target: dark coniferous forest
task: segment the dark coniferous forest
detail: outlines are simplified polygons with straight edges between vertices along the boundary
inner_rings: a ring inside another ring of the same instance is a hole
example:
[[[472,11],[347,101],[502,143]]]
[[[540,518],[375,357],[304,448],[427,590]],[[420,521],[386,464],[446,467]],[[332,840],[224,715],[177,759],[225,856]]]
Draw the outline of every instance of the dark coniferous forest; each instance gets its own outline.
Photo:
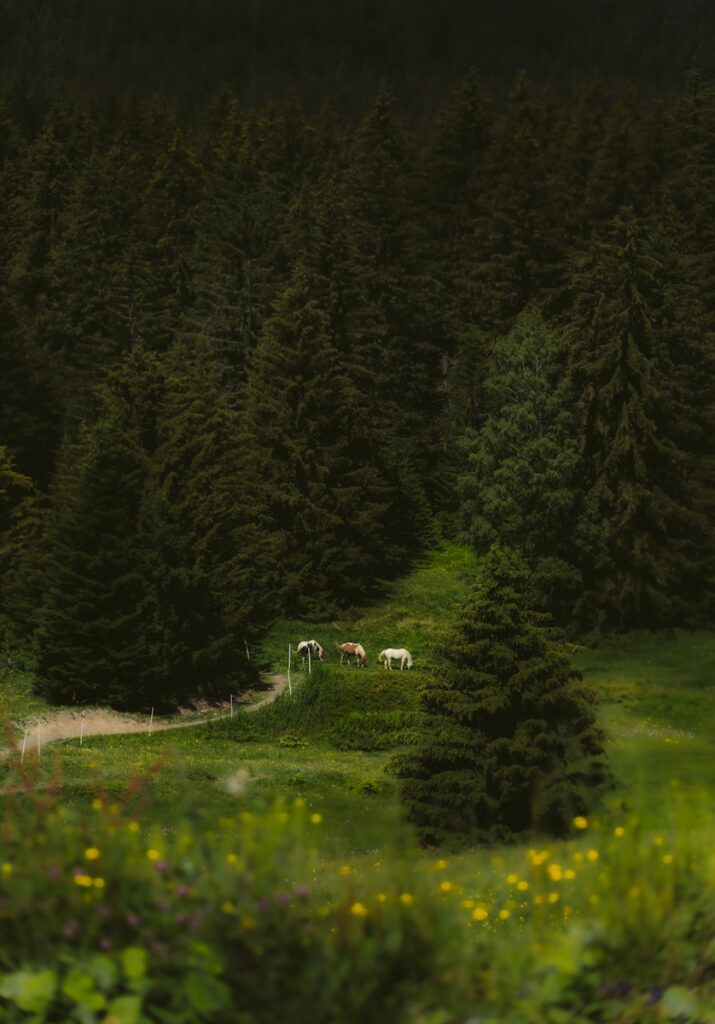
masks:
[[[530,603],[574,635],[712,623],[714,567],[715,93],[711,12],[694,3],[444,3],[393,3],[163,2],[49,3],[3,0],[0,19],[0,637],[6,655],[34,663],[42,692],[58,701],[106,699],[120,708],[156,707],[252,680],[247,654],[276,615],[326,616],[367,603],[441,538],[520,549],[529,571]]]

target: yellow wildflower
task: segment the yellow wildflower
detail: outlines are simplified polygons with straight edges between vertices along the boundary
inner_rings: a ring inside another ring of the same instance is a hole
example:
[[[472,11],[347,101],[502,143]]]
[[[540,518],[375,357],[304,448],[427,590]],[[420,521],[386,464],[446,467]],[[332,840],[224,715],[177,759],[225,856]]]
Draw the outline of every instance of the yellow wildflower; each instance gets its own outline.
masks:
[[[359,917],[365,917],[368,913],[367,909],[362,902],[356,902],[351,906],[350,910],[353,915]]]
[[[406,906],[410,905],[414,902],[414,898],[412,894],[405,892],[401,893],[399,898],[401,903]]]
[[[599,854],[597,850],[593,849],[589,849],[586,854],[588,861],[594,862],[599,859]]]
[[[506,908],[499,911],[499,918],[502,920],[507,920],[510,915],[510,911]]]
[[[517,889],[520,891],[526,891],[529,887],[529,883],[524,880],[520,880],[517,885]]]
[[[7,861],[2,864],[2,874],[5,879],[11,876],[13,872],[13,865]]]
[[[582,830],[588,828],[588,823],[587,819],[583,816],[577,816],[573,819],[573,823],[576,828]]]
[[[222,908],[223,913],[228,915],[235,914],[236,910],[236,905],[231,901],[227,900],[222,903]]]
[[[320,824],[323,820],[322,814],[316,812],[316,813],[311,814],[310,818],[310,822],[315,825]]]
[[[482,906],[478,906],[473,912],[472,916],[474,920],[479,921],[485,920],[488,916],[488,910]]]
[[[551,892],[548,896],[549,903],[554,904],[559,901],[560,897],[558,892]]]
[[[241,927],[245,930],[253,930],[256,925],[256,919],[251,916],[244,916],[241,921]]]
[[[662,860],[663,864],[670,865],[673,861],[673,855],[669,853],[668,853],[663,856]]]
[[[548,874],[552,881],[557,881],[561,880],[563,874],[562,869],[560,865],[554,863],[549,865],[548,870]]]
[[[103,806],[102,800],[96,797],[92,802],[92,808],[96,810],[101,810]]]
[[[348,865],[342,865],[339,870],[339,873],[343,876],[349,876],[352,872],[352,868]]]
[[[84,852],[84,856],[86,860],[92,861],[98,859],[100,856],[100,851],[95,847],[89,847]]]
[[[441,859],[436,862],[435,866],[437,870],[442,870],[446,869],[447,865],[447,861],[445,859]]]
[[[379,893],[377,896],[377,901],[380,903],[385,903],[387,899],[387,896],[383,893]]]
[[[444,893],[450,892],[454,887],[453,883],[447,880],[443,880],[440,884],[440,891]]]
[[[617,826],[614,830],[613,834],[617,837],[623,837],[625,830],[622,826]]]
[[[568,880],[573,880],[576,876],[576,872],[572,869],[566,869],[563,874],[563,877]]]
[[[127,826],[129,831],[135,833],[139,831],[140,827],[139,823],[136,821],[130,821]]]
[[[506,876],[506,882],[511,885],[517,884],[518,880],[518,875],[513,873]]]
[[[161,856],[160,851],[152,848],[147,851],[146,855],[149,860],[154,861],[158,860]]]
[[[78,874],[74,876],[75,884],[81,887],[91,887],[93,883],[91,877],[87,875],[83,874]]]
[[[105,880],[100,877],[95,877],[93,880],[93,884],[95,888],[99,889],[103,889],[105,886]]]
[[[239,859],[237,855],[233,852],[226,855],[226,862],[230,865],[235,866],[239,863]]]

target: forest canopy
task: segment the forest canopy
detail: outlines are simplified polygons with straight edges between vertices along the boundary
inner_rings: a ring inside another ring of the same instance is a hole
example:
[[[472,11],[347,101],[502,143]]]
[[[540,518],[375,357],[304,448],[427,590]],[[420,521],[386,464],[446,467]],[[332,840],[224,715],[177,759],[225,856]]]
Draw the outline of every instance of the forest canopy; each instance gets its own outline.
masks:
[[[253,679],[245,652],[276,614],[332,615],[367,602],[440,536],[471,543],[480,553],[496,542],[521,550],[533,584],[532,606],[574,634],[709,623],[713,613],[713,330],[715,326],[715,94],[697,29],[708,15],[674,17],[666,4],[499,5],[447,6],[433,33],[429,5],[391,5],[345,4],[339,27],[333,5],[307,4],[293,23],[287,4],[199,5],[181,4],[62,5],[5,3],[0,14],[4,75],[0,120],[0,629],[5,650],[35,661],[43,690],[57,700],[109,692],[124,707],[159,704]],[[489,56],[490,35],[520,25],[497,70]],[[610,12],[582,67],[585,22]],[[549,66],[552,24],[564,68]],[[311,78],[311,46],[324,58]]]

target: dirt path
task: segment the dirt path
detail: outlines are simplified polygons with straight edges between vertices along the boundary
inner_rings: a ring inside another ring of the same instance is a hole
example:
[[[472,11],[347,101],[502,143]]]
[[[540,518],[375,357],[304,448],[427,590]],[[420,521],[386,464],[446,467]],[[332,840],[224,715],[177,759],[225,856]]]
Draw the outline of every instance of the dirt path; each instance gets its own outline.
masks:
[[[228,710],[227,704],[225,708],[214,709],[186,718],[173,716],[169,719],[155,718],[151,723],[149,717],[140,717],[102,709],[93,709],[82,712],[63,709],[36,716],[18,726],[27,730],[26,747],[28,751],[37,750],[38,742],[41,748],[53,741],[101,735],[154,732],[196,726],[215,719],[226,717]],[[270,690],[253,703],[236,702],[235,707],[242,708],[246,712],[254,712],[272,702],[287,687],[287,677],[280,675],[272,675],[266,678],[270,685]]]

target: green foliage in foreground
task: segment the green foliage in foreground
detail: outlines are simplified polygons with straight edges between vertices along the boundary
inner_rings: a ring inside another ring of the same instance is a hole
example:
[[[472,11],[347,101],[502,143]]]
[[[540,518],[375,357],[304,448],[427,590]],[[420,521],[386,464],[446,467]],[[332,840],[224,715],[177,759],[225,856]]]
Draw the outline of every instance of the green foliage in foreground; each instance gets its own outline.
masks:
[[[714,1013],[715,925],[710,906],[714,874],[715,821],[704,811],[699,832],[647,833],[632,819],[594,831],[584,818],[574,821],[584,837],[568,843],[505,853],[466,867],[457,860],[391,857],[367,864],[324,861],[315,840],[327,824],[300,799],[259,813],[232,813],[208,828],[197,828],[191,816],[176,819],[170,829],[144,825],[135,812],[140,784],[112,804],[100,799],[72,809],[61,805],[51,787],[34,788],[35,779],[16,760],[10,765],[14,783],[5,789],[4,827],[0,836],[0,1021],[10,1024],[110,1024],[194,1024],[359,1023],[372,1018],[407,1024],[459,1024],[471,1017],[489,1024],[685,1021],[706,1024]],[[27,928],[29,914],[39,923]]]

